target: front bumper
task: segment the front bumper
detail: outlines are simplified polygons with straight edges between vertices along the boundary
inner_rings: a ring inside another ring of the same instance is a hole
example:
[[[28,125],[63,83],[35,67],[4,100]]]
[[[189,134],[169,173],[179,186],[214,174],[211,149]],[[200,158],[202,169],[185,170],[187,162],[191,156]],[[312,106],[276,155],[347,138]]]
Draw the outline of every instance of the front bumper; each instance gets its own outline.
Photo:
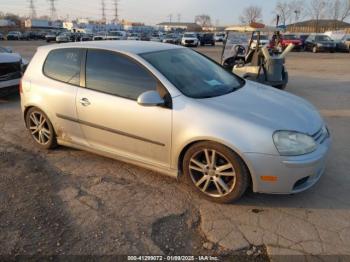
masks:
[[[325,162],[331,143],[330,137],[329,137],[321,144],[320,144],[317,150],[309,154],[295,157],[289,157],[252,153],[246,153],[245,156],[252,176],[253,186],[253,192],[276,194],[289,194],[298,193],[307,190],[318,182],[325,170]],[[276,177],[276,181],[264,181],[262,177]]]

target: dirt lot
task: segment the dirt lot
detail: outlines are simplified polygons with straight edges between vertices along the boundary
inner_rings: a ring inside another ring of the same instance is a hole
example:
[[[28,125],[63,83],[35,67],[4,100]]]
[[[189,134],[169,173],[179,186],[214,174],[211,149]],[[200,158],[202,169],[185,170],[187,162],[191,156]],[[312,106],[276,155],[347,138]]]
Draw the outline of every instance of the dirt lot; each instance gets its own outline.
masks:
[[[163,254],[189,255],[222,255],[226,261],[234,255],[247,255],[246,260],[286,259],[278,255],[299,255],[290,258],[300,259],[305,255],[315,255],[321,259],[325,259],[324,255],[350,255],[350,110],[350,54],[328,54],[292,53],[288,58],[290,81],[287,91],[301,96],[312,102],[323,114],[332,133],[333,143],[326,172],[318,184],[308,191],[297,195],[285,196],[265,195],[248,192],[240,202],[233,205],[218,205],[199,198],[190,188],[170,178],[127,164],[80,151],[61,147],[51,152],[38,150],[31,141],[23,125],[18,96],[13,96],[0,101],[0,255],[156,255]],[[29,59],[40,42],[5,42],[1,45],[8,45]],[[198,49],[215,59],[219,59],[220,47],[208,47]]]

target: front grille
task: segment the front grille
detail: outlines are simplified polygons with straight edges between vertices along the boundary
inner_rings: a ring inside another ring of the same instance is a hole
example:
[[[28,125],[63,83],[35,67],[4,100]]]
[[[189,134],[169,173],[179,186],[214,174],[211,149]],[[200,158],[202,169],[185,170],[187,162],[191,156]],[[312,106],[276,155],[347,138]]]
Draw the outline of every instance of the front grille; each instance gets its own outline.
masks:
[[[193,44],[194,42],[194,40],[185,40],[185,43],[189,44]]]
[[[313,135],[312,136],[316,142],[319,142],[317,143],[321,144],[329,137],[329,133],[327,127],[325,126],[323,127],[317,132]]]
[[[19,62],[15,63],[4,63],[0,64],[0,81],[6,81],[21,78],[22,75],[21,70],[21,66]]]

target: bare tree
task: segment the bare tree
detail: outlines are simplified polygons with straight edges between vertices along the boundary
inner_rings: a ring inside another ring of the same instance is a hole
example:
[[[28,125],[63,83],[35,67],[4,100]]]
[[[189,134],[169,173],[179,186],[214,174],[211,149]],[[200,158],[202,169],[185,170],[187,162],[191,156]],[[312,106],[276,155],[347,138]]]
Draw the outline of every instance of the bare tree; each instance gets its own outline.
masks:
[[[314,30],[317,34],[319,30],[319,22],[320,20],[325,18],[326,16],[327,11],[329,3],[328,1],[324,0],[310,0],[308,7],[308,12],[310,17],[314,20],[315,20]]]
[[[343,21],[349,17],[350,17],[350,0],[334,0],[328,2],[328,13],[330,14],[330,18],[334,19],[335,20]]]
[[[258,6],[249,6],[243,10],[243,12],[239,19],[240,19],[241,23],[246,24],[250,24],[256,22],[261,22],[262,20],[262,8]]]
[[[201,14],[203,15],[197,15],[195,18],[195,23],[196,23],[203,27],[208,27],[212,25],[211,18],[210,16],[206,14]]]
[[[276,6],[275,8],[275,12],[280,18],[283,25],[286,25],[289,21],[291,17],[291,10],[289,4],[290,3],[284,2],[279,1]]]
[[[328,2],[324,0],[310,0],[308,8],[308,12],[311,18],[317,21],[325,17],[327,9]]]

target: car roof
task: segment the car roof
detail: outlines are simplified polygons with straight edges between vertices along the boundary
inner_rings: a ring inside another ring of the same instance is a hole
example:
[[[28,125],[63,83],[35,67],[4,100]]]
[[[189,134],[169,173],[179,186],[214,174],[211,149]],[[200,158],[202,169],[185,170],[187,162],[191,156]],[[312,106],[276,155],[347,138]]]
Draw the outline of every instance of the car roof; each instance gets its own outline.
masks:
[[[60,44],[48,45],[39,47],[39,49],[43,49],[50,50],[65,48],[84,48],[99,49],[103,49],[122,52],[132,54],[139,54],[151,52],[161,51],[173,49],[179,49],[184,47],[177,46],[169,44],[153,42],[149,41],[143,41],[121,40],[108,40],[106,41],[98,41],[80,42]]]

